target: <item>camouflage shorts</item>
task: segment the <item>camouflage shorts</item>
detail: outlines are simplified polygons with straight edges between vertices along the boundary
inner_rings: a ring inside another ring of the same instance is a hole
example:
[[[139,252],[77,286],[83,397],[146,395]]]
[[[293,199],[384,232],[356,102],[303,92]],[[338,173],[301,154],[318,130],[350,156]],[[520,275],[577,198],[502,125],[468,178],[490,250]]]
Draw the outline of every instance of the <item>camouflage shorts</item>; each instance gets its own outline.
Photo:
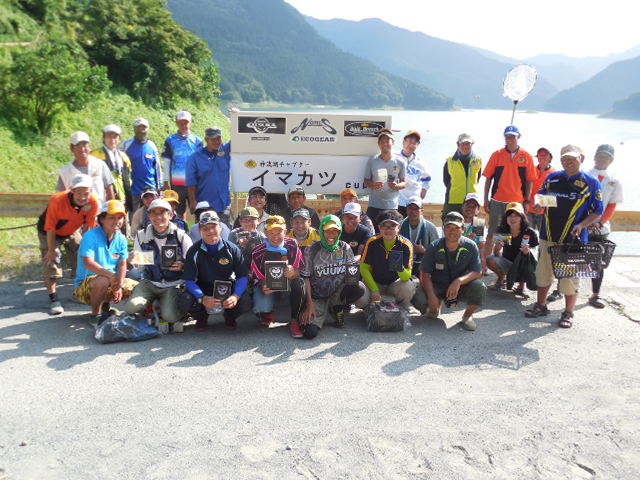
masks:
[[[97,276],[93,275],[85,278],[75,290],[74,293],[78,301],[86,304],[90,304],[92,286],[92,282]],[[131,294],[138,282],[129,278],[125,278],[122,285],[123,291],[122,300],[127,299]],[[112,301],[114,297],[113,292],[111,287],[109,287],[107,293],[106,301]]]

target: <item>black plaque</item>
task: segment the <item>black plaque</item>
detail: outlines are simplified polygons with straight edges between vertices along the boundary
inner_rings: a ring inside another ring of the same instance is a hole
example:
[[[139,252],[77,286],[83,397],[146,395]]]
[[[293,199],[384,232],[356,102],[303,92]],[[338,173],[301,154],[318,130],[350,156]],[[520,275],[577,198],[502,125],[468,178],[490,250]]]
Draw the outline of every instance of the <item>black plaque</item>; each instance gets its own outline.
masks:
[[[399,250],[391,250],[388,257],[389,263],[389,270],[395,272],[400,272],[404,270],[403,261],[403,252]]]
[[[360,275],[359,263],[350,263],[346,264],[345,275],[345,285],[356,285],[359,283]]]
[[[288,280],[284,273],[287,266],[287,261],[265,261],[265,280],[267,288],[273,291],[288,291]]]
[[[218,280],[214,280],[213,297],[219,300],[222,302],[231,296],[232,294],[233,283],[230,281]]]
[[[161,248],[161,268],[167,269],[171,267],[174,262],[178,260],[177,256],[178,256],[178,245],[162,245]]]

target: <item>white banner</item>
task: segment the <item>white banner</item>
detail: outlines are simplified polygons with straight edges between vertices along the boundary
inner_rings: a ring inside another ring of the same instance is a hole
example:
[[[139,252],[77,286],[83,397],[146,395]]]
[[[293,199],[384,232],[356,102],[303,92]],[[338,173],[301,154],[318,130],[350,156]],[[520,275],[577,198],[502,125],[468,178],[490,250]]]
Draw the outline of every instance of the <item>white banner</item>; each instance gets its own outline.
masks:
[[[231,113],[232,176],[234,192],[247,192],[252,186],[260,185],[270,192],[287,192],[292,186],[299,185],[310,193],[338,194],[346,188],[353,188],[360,194],[364,193],[363,180],[367,158],[378,153],[377,136],[380,128],[391,128],[391,115],[341,114],[317,112],[244,112]]]
[[[240,153],[232,151],[233,192],[247,192],[252,186],[262,186],[270,193],[285,193],[292,187],[298,185],[303,187],[307,193],[322,194],[338,194],[346,188],[354,188],[360,196],[365,193],[363,182],[365,167],[369,156],[334,156],[298,155],[283,155]],[[232,148],[236,147],[232,142]]]

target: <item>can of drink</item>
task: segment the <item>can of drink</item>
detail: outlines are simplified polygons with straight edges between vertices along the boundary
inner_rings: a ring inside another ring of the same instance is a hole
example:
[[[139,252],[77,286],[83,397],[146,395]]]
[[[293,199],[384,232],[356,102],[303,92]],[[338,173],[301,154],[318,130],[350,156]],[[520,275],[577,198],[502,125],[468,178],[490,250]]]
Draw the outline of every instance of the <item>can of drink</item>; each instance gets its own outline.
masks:
[[[168,322],[164,321],[160,321],[158,325],[158,331],[162,334],[164,335],[169,333],[169,326]]]
[[[521,242],[521,246],[525,246],[529,244],[530,235],[524,235],[522,240]]]

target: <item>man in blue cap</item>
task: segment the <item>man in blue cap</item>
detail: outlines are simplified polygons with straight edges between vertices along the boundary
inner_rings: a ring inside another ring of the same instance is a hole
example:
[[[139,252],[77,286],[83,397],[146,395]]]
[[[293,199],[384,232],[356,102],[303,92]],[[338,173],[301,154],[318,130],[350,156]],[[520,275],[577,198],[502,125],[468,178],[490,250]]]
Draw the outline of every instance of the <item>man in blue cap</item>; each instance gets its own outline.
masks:
[[[525,213],[528,211],[532,185],[535,175],[535,169],[533,157],[518,145],[518,141],[521,135],[519,129],[514,125],[509,125],[504,129],[505,147],[494,152],[491,156],[483,174],[485,178],[484,205],[485,210],[489,217],[489,227],[485,247],[485,254],[490,255],[493,248],[493,236],[506,210],[506,206],[512,202],[522,203]]]

